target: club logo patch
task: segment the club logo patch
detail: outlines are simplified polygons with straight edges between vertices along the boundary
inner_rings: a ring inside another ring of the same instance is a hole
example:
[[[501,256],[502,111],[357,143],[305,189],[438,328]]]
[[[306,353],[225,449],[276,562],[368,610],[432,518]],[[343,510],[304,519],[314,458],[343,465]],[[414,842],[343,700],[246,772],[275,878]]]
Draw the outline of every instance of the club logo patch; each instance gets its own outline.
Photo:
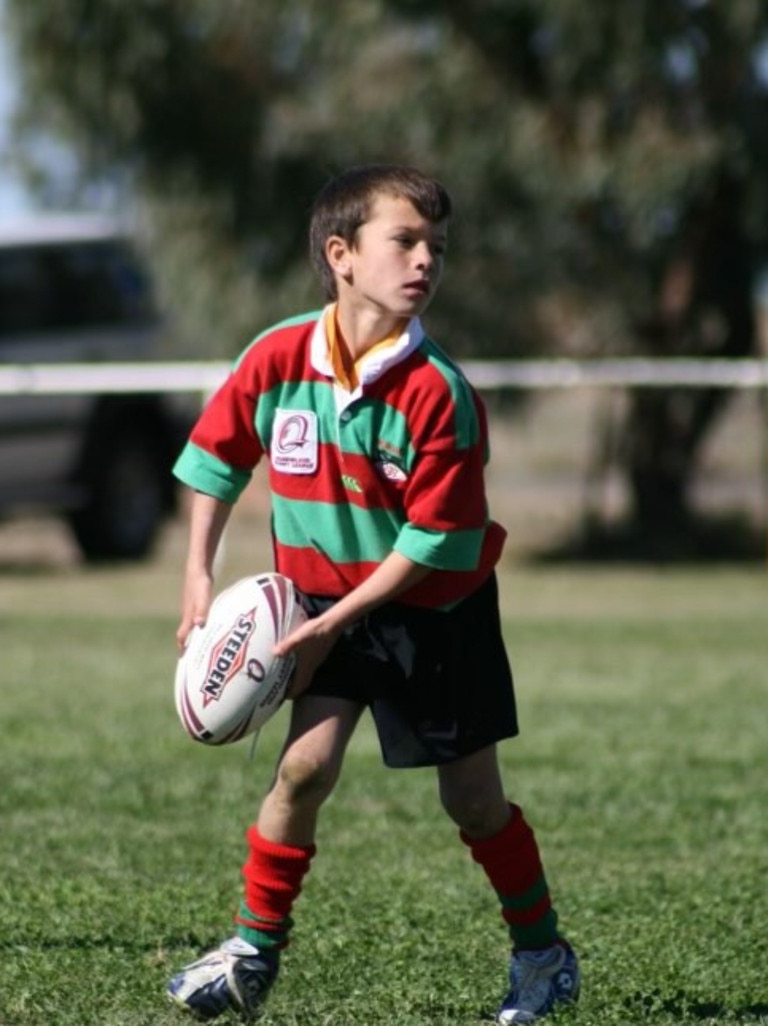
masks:
[[[272,466],[281,472],[295,474],[310,474],[316,472],[318,460],[318,441],[317,416],[314,411],[306,411],[278,409],[274,418],[270,456]]]
[[[386,479],[397,482],[403,482],[407,480],[407,474],[398,464],[391,460],[386,458],[382,458],[377,461],[375,465],[377,472]]]

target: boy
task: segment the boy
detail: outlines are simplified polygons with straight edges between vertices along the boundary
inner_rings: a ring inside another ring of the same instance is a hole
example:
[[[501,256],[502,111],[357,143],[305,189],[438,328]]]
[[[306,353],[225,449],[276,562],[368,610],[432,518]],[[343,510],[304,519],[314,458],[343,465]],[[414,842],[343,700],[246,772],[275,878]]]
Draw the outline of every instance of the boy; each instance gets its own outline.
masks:
[[[511,938],[510,986],[497,1015],[499,1024],[531,1022],[579,994],[579,972],[574,952],[560,936],[534,837],[519,808],[504,797],[495,744],[518,733],[511,675],[501,635],[494,573],[506,532],[487,517],[483,477],[488,431],[481,402],[459,371],[424,333],[419,320],[440,283],[451,202],[441,184],[411,168],[375,164],[351,170],[328,183],[315,201],[310,228],[310,253],[328,300],[325,310],[286,321],[256,338],[202,414],[176,466],[176,475],[194,490],[178,643],[182,647],[192,626],[204,622],[213,592],[212,560],[232,506],[261,456],[268,455],[276,569],[292,579],[311,618],[276,647],[278,654],[295,653],[291,724],[272,784],[249,832],[243,899],[235,920],[235,936],[173,977],[167,990],[174,1001],[203,1020],[230,1009],[252,1019],[274,983],[292,923],[291,909],[314,856],[317,813],[338,779],[345,748],[364,708],[371,708],[386,766],[436,766],[441,802],[497,894]],[[482,678],[473,659],[478,648],[485,653]],[[466,702],[466,679],[473,681],[473,702]]]

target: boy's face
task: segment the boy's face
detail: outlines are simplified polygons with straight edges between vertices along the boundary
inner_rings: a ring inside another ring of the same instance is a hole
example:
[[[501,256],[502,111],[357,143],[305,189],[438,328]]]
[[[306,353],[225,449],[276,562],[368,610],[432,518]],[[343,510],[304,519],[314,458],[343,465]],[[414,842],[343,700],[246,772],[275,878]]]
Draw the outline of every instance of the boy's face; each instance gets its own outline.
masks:
[[[447,233],[447,222],[432,223],[421,215],[407,199],[383,194],[374,199],[369,219],[359,228],[354,245],[348,246],[336,237],[337,248],[330,260],[335,272],[349,287],[339,293],[355,304],[372,308],[381,314],[388,314],[399,318],[417,315],[425,310],[436,291],[442,275]]]

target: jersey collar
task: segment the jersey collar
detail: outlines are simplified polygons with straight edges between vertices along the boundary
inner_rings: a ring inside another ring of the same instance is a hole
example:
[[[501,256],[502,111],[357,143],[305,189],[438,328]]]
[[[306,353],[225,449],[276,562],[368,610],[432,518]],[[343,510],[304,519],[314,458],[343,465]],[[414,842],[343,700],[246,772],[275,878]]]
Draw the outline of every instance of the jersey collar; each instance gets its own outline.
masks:
[[[365,386],[375,381],[391,368],[406,359],[419,345],[424,337],[424,331],[419,318],[413,317],[406,324],[400,335],[386,345],[375,346],[355,364],[358,381],[357,387],[350,393],[349,399],[358,397]],[[326,329],[326,317],[332,316],[333,303],[322,311],[316,322],[310,342],[310,361],[313,368],[321,374],[336,381],[336,374],[330,354],[329,340]]]

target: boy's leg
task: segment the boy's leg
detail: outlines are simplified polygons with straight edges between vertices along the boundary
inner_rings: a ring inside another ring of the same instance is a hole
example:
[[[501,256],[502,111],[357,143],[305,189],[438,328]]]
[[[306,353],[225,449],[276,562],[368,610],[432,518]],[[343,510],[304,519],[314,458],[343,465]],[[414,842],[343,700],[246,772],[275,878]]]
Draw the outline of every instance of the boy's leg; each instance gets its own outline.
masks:
[[[578,995],[579,977],[575,956],[557,931],[557,917],[553,908],[535,836],[519,808],[506,800],[500,775],[495,746],[490,747],[438,768],[441,802],[459,828],[462,841],[469,847],[472,857],[483,869],[500,902],[502,916],[508,928],[513,950],[510,966],[510,990],[502,1004],[498,1019],[499,1023],[531,1022],[548,1012],[556,1001],[572,1000]]]
[[[318,810],[331,792],[338,778],[346,748],[364,707],[346,699],[306,694],[294,702],[288,735],[279,759],[275,776],[261,807],[257,821],[260,832],[276,843],[304,845],[313,844]]]
[[[289,733],[278,763],[276,773],[256,822],[246,832],[250,851],[243,867],[244,895],[236,917],[236,936],[174,976],[167,989],[172,1001],[203,1019],[212,1019],[227,1010],[235,1010],[248,1019],[256,1014],[277,976],[280,952],[287,944],[292,921],[290,913],[315,850],[314,839],[318,810],[337,780],[346,746],[363,708],[347,701],[308,695],[294,702]]]
[[[556,916],[552,907],[536,839],[519,808],[509,803],[504,794],[494,745],[469,756],[438,768],[441,799],[446,810],[459,827],[461,839],[469,848],[473,858],[484,870],[501,903],[503,918],[508,927],[513,945],[518,948],[544,948],[558,940]]]
[[[243,868],[244,894],[236,920],[236,934],[264,951],[276,952],[286,946],[292,922],[290,912],[315,851],[314,840],[318,813],[321,805],[330,794],[338,778],[347,744],[363,708],[345,700],[308,695],[294,703],[290,729],[270,788],[263,802],[256,822],[247,831],[249,853]]]

